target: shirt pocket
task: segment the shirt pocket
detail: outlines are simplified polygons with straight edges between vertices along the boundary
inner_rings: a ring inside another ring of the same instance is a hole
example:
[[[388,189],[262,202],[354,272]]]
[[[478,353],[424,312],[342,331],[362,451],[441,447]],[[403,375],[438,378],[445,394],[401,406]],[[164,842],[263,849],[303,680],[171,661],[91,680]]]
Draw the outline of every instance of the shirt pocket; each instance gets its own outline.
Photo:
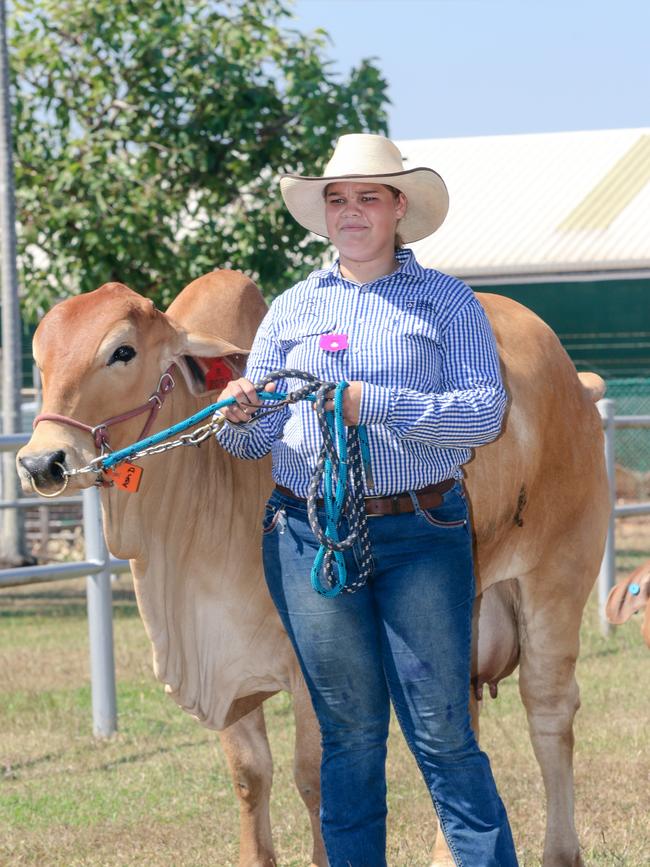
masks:
[[[294,348],[322,335],[335,331],[336,319],[328,312],[313,305],[305,305],[297,309],[293,309],[290,315],[285,318],[278,324],[276,332],[278,341],[286,353],[290,352]]]
[[[443,351],[439,327],[432,302],[417,299],[413,301],[404,301],[399,308],[391,313],[390,320],[381,339],[387,351],[385,367],[390,363],[399,368],[399,374],[393,381],[400,386],[422,392],[429,392],[438,389]]]
[[[389,318],[387,324],[388,328],[392,333],[411,337],[424,336],[438,343],[438,328],[435,318],[435,309],[433,303],[427,299],[406,300],[400,308],[394,311]]]

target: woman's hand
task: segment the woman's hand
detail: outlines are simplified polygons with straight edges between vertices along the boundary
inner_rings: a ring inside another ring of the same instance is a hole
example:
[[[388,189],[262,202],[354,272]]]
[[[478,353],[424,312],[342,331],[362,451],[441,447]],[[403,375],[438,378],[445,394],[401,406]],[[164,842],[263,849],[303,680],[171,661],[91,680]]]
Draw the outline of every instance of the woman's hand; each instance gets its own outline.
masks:
[[[254,384],[249,380],[243,377],[229,382],[220,394],[217,402],[234,397],[236,402],[223,408],[219,411],[230,423],[240,423],[249,421],[253,413],[264,403],[257,395]],[[268,392],[274,392],[277,384],[273,382],[265,386],[264,390]]]
[[[358,425],[359,419],[361,397],[363,386],[363,382],[359,381],[351,381],[343,392],[343,415],[345,425],[349,426]],[[334,410],[333,390],[331,391],[325,403],[325,410]]]

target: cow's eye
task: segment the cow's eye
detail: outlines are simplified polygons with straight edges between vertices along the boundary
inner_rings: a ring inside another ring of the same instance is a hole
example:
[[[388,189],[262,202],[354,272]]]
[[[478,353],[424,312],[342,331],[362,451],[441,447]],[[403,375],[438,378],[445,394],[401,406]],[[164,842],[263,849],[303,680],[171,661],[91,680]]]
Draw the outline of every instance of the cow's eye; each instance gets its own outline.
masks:
[[[124,362],[125,364],[135,357],[136,353],[135,349],[128,345],[120,345],[113,353],[108,362],[108,367],[116,362]]]

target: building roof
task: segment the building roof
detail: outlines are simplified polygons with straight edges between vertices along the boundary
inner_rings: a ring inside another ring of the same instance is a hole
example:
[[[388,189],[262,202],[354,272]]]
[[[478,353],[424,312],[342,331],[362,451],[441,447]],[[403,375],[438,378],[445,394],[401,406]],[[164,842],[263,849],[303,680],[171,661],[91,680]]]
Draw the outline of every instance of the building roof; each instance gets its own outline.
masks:
[[[398,141],[407,168],[426,165],[440,172],[450,191],[450,210],[446,221],[436,233],[412,245],[420,263],[471,280],[474,284],[504,280],[555,279],[569,275],[575,277],[650,274],[650,128]]]

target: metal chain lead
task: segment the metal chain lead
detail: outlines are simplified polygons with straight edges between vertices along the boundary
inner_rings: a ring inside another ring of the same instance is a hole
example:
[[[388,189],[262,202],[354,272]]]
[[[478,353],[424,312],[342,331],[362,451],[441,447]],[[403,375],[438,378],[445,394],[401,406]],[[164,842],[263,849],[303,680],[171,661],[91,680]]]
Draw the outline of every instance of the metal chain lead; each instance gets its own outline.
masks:
[[[198,428],[190,434],[182,434],[175,440],[146,448],[139,451],[130,456],[129,461],[155,454],[160,454],[182,446],[199,446],[221,428],[225,419],[220,418]],[[69,476],[90,472],[95,473],[101,473],[102,468],[101,464],[105,455],[100,455],[83,468],[66,470],[65,474]]]

